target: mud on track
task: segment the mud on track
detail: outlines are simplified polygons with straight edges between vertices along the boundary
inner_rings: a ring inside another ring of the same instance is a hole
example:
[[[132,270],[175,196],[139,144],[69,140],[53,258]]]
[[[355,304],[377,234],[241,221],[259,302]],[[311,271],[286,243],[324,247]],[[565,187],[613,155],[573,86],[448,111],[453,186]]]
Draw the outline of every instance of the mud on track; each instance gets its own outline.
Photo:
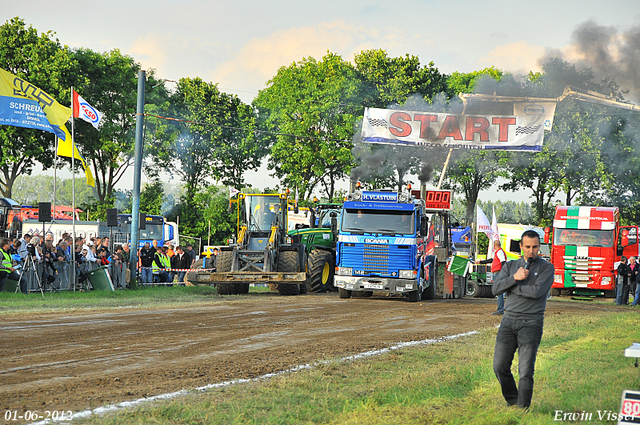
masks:
[[[440,300],[412,303],[399,299],[339,299],[337,294],[317,294],[293,297],[285,297],[267,293],[238,297],[230,297],[209,303],[174,309],[115,309],[57,313],[13,315],[4,316],[0,325],[0,407],[4,410],[40,410],[70,410],[74,412],[117,402],[186,389],[237,378],[249,378],[322,359],[334,358],[390,346],[398,342],[433,338],[496,326],[500,319],[489,314],[495,310],[495,300],[468,299],[458,300]],[[548,302],[547,315],[562,312],[584,313],[597,306]]]

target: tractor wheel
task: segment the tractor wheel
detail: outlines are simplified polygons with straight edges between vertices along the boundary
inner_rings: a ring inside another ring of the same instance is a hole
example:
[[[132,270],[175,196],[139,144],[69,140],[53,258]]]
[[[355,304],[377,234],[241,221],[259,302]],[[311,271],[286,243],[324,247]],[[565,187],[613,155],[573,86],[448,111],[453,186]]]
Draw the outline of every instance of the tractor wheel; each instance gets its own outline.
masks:
[[[190,282],[193,284],[206,283],[197,280],[197,273],[193,272],[187,272],[186,277],[186,281]],[[193,269],[200,269],[204,268],[203,263],[203,259],[198,259],[194,264],[192,268]]]
[[[249,292],[250,284],[247,282],[243,282],[239,283],[235,283],[235,293],[238,294],[246,294]]]
[[[232,264],[233,260],[233,251],[223,251],[218,254],[217,260],[217,270],[220,272],[227,272],[231,271]],[[216,285],[218,294],[221,295],[228,295],[237,294],[238,292],[236,286],[240,284],[238,284],[231,282],[221,282]]]
[[[330,252],[316,249],[309,254],[308,259],[310,280],[309,291],[314,293],[331,291],[335,290],[333,283],[333,279],[335,268],[333,256]]]
[[[477,282],[472,280],[468,280],[467,282],[466,295],[468,297],[479,298],[481,293],[480,286]]]
[[[370,291],[352,291],[351,293],[351,297],[356,298],[367,298],[372,296],[374,292]]]
[[[342,288],[338,288],[339,296],[339,297],[343,299],[347,299],[351,297],[351,291]]]
[[[490,285],[483,285],[482,287],[484,292],[482,296],[482,297],[487,298],[491,298],[495,297],[492,292],[492,286]]]
[[[299,261],[298,252],[294,251],[283,251],[279,253],[278,259],[277,270],[281,272],[299,272]],[[301,292],[301,285],[306,285],[306,283],[301,284],[293,283],[278,283],[278,292],[282,295],[299,295]]]
[[[437,270],[437,266],[433,274],[433,279],[430,286],[426,288],[423,292],[421,296],[422,300],[432,300],[436,298],[437,286],[438,268]]]

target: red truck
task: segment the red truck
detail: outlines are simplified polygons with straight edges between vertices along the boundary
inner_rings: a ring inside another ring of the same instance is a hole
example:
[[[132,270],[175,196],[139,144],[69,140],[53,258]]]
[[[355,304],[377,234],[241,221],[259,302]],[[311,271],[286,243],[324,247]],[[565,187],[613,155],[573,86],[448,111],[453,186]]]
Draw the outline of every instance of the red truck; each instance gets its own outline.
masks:
[[[638,226],[621,226],[619,208],[613,207],[557,206],[553,226],[553,236],[551,258],[555,270],[552,291],[553,295],[567,294],[602,295],[606,297],[614,297],[616,274],[615,267],[623,255],[628,258],[639,254]],[[548,239],[548,231],[544,238]]]

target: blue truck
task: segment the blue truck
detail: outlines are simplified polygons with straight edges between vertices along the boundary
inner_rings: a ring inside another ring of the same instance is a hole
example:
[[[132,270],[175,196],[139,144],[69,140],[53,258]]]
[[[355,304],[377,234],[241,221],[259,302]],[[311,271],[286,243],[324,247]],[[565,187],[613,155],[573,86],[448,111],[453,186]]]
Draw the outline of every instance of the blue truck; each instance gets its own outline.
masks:
[[[376,292],[406,296],[412,303],[424,299],[434,299],[436,294],[438,262],[434,250],[434,227],[430,226],[424,199],[417,199],[408,192],[355,191],[344,204],[337,243],[335,285],[338,289],[340,298],[367,297]]]

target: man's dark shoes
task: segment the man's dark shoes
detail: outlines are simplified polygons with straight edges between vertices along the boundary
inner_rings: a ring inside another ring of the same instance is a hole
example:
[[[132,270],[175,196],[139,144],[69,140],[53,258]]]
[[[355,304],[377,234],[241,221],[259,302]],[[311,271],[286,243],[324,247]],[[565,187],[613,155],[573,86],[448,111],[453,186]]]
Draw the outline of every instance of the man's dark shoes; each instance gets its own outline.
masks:
[[[491,315],[502,315],[505,313],[498,311],[494,311],[496,312],[491,313]]]

